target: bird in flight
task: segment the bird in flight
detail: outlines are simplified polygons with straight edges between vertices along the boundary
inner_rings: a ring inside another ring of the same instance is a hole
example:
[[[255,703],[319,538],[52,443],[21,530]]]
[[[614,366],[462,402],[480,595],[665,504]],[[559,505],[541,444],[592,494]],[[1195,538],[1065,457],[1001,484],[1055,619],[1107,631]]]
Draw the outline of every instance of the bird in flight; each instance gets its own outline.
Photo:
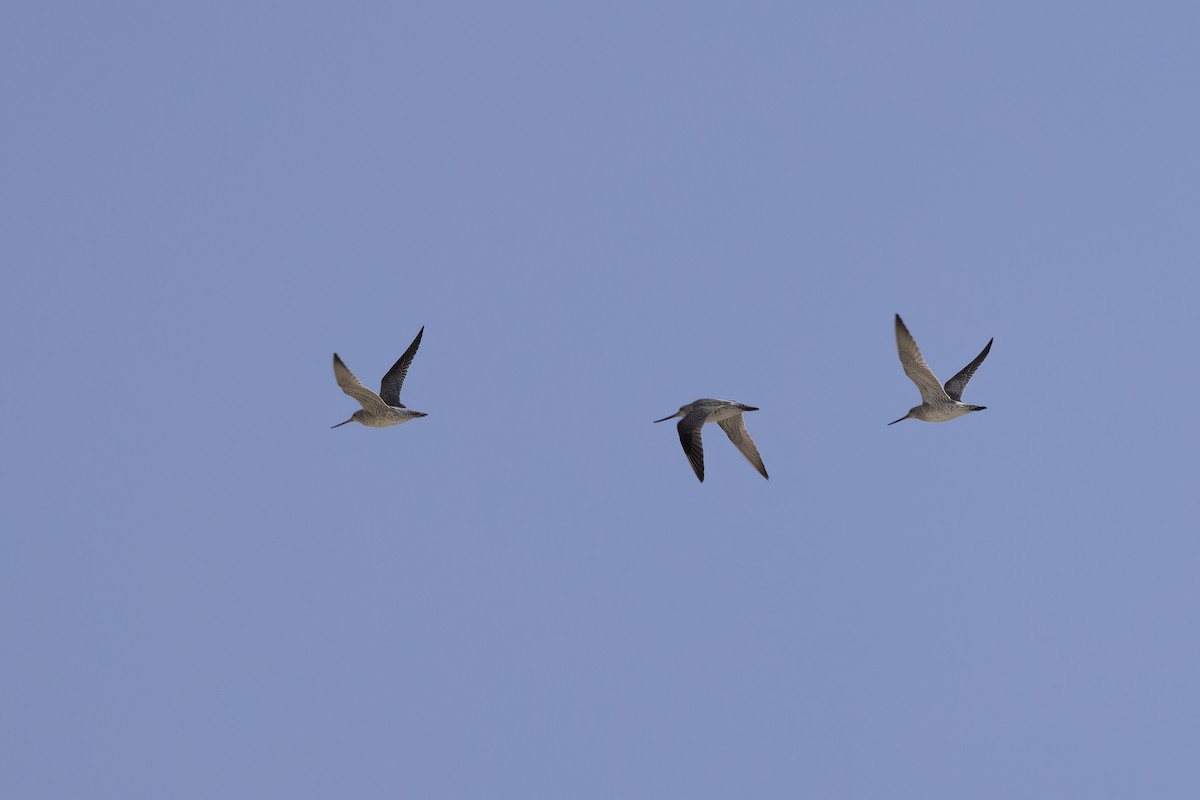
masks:
[[[976,358],[943,385],[936,377],[926,363],[914,339],[899,315],[895,315],[895,332],[900,360],[906,375],[916,384],[922,399],[921,405],[915,406],[904,417],[887,424],[891,425],[909,418],[930,422],[945,422],[975,411],[986,410],[985,406],[972,405],[961,402],[963,391],[977,369],[987,357],[994,339],[990,340]]]
[[[350,422],[357,422],[368,427],[383,428],[401,424],[415,418],[427,416],[426,413],[408,409],[400,401],[400,391],[410,365],[419,347],[424,330],[423,326],[410,346],[383,377],[379,395],[364,386],[334,352],[333,359],[333,368],[336,381],[343,392],[358,401],[362,407],[347,420],[332,427],[339,427]]]
[[[683,449],[698,479],[703,483],[704,477],[703,448],[701,430],[705,423],[716,422],[739,450],[765,479],[768,475],[760,455],[744,424],[743,412],[758,411],[758,408],[736,402],[716,399],[699,399],[690,404],[682,406],[678,412],[655,422],[661,422],[678,417],[682,417],[677,427]]]

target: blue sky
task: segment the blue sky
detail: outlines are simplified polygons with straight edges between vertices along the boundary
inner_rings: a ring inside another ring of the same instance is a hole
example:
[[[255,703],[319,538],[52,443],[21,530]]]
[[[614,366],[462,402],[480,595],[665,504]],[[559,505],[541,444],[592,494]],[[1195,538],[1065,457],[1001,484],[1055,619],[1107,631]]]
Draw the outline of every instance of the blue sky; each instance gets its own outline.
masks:
[[[746,3],[40,4],[13,9],[0,36],[5,287],[0,322],[9,343],[0,573],[3,642],[0,793],[7,797],[833,798],[1196,797],[1200,672],[1194,340],[1200,195],[1200,12],[1188,4]],[[946,425],[887,424],[919,400],[897,360],[891,319],[899,311],[942,380],[996,339],[963,399],[989,409]],[[650,422],[710,395],[760,406],[746,419],[772,478],[764,482],[714,427],[707,429],[707,481],[696,482],[671,425]],[[372,386],[425,324],[403,400],[430,416],[393,429],[330,428],[357,407],[332,381],[332,351]]]

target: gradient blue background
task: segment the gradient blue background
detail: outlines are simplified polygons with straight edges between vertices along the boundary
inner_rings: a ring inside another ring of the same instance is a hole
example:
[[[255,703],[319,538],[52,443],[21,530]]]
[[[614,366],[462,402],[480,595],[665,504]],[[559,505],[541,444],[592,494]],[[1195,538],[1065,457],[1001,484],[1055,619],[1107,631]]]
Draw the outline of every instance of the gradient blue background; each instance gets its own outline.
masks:
[[[28,3],[8,9],[0,37],[5,378],[0,592],[3,632],[0,795],[9,798],[1195,798],[1200,792],[1200,604],[1195,402],[1200,186],[1200,11],[1188,3],[593,3],[141,3]],[[996,340],[964,398],[990,409],[947,425],[887,424],[919,400],[898,362],[891,325],[899,311],[943,380]],[[332,381],[332,351],[373,386],[424,324],[428,328],[402,397],[430,416],[397,429],[329,428],[357,407]],[[761,406],[746,418],[772,477],[764,482],[713,426],[706,431],[708,480],[696,482],[671,425],[649,422],[705,395]]]

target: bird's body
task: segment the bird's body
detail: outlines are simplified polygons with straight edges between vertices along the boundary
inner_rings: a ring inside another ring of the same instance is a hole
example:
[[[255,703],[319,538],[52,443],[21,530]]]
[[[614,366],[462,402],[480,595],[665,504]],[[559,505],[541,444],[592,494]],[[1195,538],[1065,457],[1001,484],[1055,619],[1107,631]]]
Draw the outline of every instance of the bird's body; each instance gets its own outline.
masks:
[[[377,394],[364,386],[335,353],[333,357],[333,367],[336,381],[342,390],[361,404],[362,409],[354,412],[351,418],[332,427],[339,427],[350,422],[357,422],[368,427],[381,428],[394,426],[428,414],[406,408],[399,400],[400,391],[408,369],[419,347],[423,334],[423,326],[410,346],[382,379],[380,394]]]
[[[755,407],[731,401],[714,399],[700,399],[681,407],[677,413],[654,422],[660,422],[682,416],[677,426],[682,446],[699,480],[704,481],[704,467],[701,429],[705,423],[716,422],[740,451],[765,479],[768,475],[756,446],[746,429],[742,415],[746,412],[759,410]]]
[[[888,424],[894,424],[905,419],[915,419],[928,422],[945,422],[975,411],[985,410],[987,407],[968,404],[961,401],[963,391],[976,370],[988,355],[993,339],[988,343],[978,356],[944,385],[938,380],[926,363],[915,341],[898,314],[895,317],[895,328],[899,357],[906,374],[919,389],[923,403],[914,407],[903,417]]]

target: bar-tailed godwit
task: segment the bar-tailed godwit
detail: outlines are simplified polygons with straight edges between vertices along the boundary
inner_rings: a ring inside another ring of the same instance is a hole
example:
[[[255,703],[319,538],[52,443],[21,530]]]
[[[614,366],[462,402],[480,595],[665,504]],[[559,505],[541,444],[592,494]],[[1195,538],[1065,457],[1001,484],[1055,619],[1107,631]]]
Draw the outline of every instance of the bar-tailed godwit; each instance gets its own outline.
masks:
[[[699,480],[704,481],[704,467],[701,429],[705,423],[716,422],[724,431],[733,443],[764,478],[768,476],[760,455],[744,424],[743,413],[759,410],[755,407],[735,402],[715,399],[699,399],[690,404],[682,406],[678,412],[655,422],[660,422],[679,417],[683,417],[677,426],[682,446]]]
[[[409,347],[382,379],[381,388],[378,395],[364,386],[335,353],[333,357],[333,367],[336,381],[342,390],[361,404],[362,409],[354,412],[351,418],[331,427],[335,428],[350,422],[357,422],[369,427],[382,428],[401,424],[415,418],[424,417],[426,413],[408,409],[399,400],[402,385],[410,365],[420,345],[424,328],[423,326]]]
[[[972,405],[961,402],[961,396],[968,382],[989,353],[993,340],[989,341],[980,354],[943,386],[927,365],[915,341],[898,313],[895,317],[895,331],[899,355],[905,374],[915,383],[920,392],[923,403],[914,407],[903,417],[888,424],[894,424],[909,418],[930,422],[945,422],[975,411],[985,410],[985,406]]]

